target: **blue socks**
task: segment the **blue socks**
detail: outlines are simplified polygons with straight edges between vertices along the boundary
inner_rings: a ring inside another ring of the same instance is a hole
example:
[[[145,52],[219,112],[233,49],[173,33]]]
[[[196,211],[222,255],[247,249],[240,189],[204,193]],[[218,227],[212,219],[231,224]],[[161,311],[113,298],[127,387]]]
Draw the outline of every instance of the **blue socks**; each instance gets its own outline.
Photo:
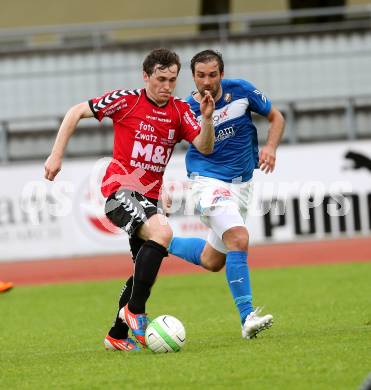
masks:
[[[249,270],[247,262],[247,254],[243,251],[229,251],[226,256],[226,275],[229,287],[240,316],[242,324],[249,313],[250,314],[253,310]],[[201,265],[201,255],[206,243],[205,240],[198,238],[186,238],[174,237],[169,245],[168,252],[196,265]]]
[[[184,238],[174,237],[172,240],[168,249],[168,252],[196,265],[201,265],[201,255],[206,243],[206,241],[202,239],[198,238]]]
[[[253,311],[252,298],[252,293],[250,283],[249,269],[247,263],[247,254],[243,251],[231,251],[227,253],[226,262],[226,275],[230,290],[232,294],[235,303],[239,311],[242,325],[247,315]]]

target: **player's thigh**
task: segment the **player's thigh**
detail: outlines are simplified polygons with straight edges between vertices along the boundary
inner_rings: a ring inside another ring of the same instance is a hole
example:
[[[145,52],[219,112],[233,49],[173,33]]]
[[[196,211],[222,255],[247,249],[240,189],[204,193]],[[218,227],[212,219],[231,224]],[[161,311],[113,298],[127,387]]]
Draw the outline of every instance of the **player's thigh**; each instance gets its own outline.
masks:
[[[224,233],[233,228],[237,228],[246,229],[245,223],[243,218],[240,213],[239,207],[235,202],[231,200],[230,202],[227,202],[212,211],[208,217],[210,227],[221,240],[224,241],[223,239]]]
[[[150,217],[147,221],[138,228],[137,234],[141,239],[148,240],[153,240],[167,248],[171,241],[173,233],[167,219],[164,215],[160,214],[155,214]]]
[[[116,226],[126,231],[130,237],[139,227],[143,224],[153,215],[159,213],[157,206],[156,200],[151,200],[139,193],[126,189],[121,189],[110,195],[107,199],[105,207],[105,213],[109,220]]]
[[[153,239],[162,245],[168,240],[171,241],[171,230],[167,222],[166,218],[161,215],[161,211],[157,206],[157,201],[146,197],[136,192],[125,189],[121,189],[108,197],[105,208],[106,215],[111,222],[115,225],[126,231],[129,235],[132,252],[135,257],[137,251],[140,244],[140,240],[135,240],[135,237],[144,240]],[[135,241],[135,245],[131,244]]]
[[[238,184],[238,183],[232,185],[232,190],[233,198],[239,206],[239,211],[245,223],[253,201],[253,197],[254,183],[252,179],[246,182]]]

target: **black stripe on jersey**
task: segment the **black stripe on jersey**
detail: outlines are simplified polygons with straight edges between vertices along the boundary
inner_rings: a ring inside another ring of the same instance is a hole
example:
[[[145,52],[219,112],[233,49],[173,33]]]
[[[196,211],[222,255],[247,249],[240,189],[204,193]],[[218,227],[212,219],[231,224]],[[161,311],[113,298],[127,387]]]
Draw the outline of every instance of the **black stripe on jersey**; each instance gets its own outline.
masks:
[[[97,113],[94,109],[94,104],[92,99],[91,98],[88,102],[90,108],[95,118],[98,119],[97,114]]]
[[[107,95],[94,104],[93,105],[93,112],[98,112],[99,110],[104,108],[111,103],[123,96],[132,95],[137,95],[138,97],[139,93],[138,90],[117,90],[110,93],[112,94]]]
[[[140,93],[138,92],[141,90],[126,90],[122,92],[125,92],[125,94],[130,95],[135,95],[139,96]]]

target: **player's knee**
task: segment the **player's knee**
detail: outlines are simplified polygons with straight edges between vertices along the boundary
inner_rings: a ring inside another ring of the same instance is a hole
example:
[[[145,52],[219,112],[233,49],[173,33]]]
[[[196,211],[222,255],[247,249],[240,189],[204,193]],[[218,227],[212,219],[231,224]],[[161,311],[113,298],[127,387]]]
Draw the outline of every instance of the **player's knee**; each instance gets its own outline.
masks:
[[[248,247],[248,243],[249,239],[247,229],[243,227],[234,227],[226,231],[223,235],[223,241],[228,249],[228,250],[237,251],[247,251]]]
[[[165,225],[155,231],[150,235],[150,239],[158,243],[166,248],[169,246],[171,241],[173,237],[173,232],[169,225]]]

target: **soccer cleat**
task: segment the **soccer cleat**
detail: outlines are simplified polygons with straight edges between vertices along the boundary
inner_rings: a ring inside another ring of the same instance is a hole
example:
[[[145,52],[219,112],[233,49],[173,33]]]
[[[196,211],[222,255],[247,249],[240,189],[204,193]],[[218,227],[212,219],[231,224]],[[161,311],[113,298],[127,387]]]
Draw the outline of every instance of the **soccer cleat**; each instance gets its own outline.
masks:
[[[147,314],[143,313],[144,314],[137,314],[131,313],[128,308],[128,304],[121,309],[119,313],[119,317],[128,325],[131,330],[134,337],[146,348],[145,336],[145,332],[149,322],[148,319]]]
[[[4,282],[0,281],[0,293],[6,292],[12,289],[13,287],[13,283],[9,282]]]
[[[127,351],[131,351],[140,350],[140,349],[135,342],[135,341],[128,337],[129,338],[123,339],[116,339],[108,335],[107,335],[104,340],[104,345],[106,350],[112,350],[117,351],[115,350]]]
[[[257,308],[247,316],[242,327],[242,337],[247,339],[251,339],[256,337],[258,333],[272,326],[273,322],[273,315],[269,314],[259,317],[258,315],[262,309]]]

